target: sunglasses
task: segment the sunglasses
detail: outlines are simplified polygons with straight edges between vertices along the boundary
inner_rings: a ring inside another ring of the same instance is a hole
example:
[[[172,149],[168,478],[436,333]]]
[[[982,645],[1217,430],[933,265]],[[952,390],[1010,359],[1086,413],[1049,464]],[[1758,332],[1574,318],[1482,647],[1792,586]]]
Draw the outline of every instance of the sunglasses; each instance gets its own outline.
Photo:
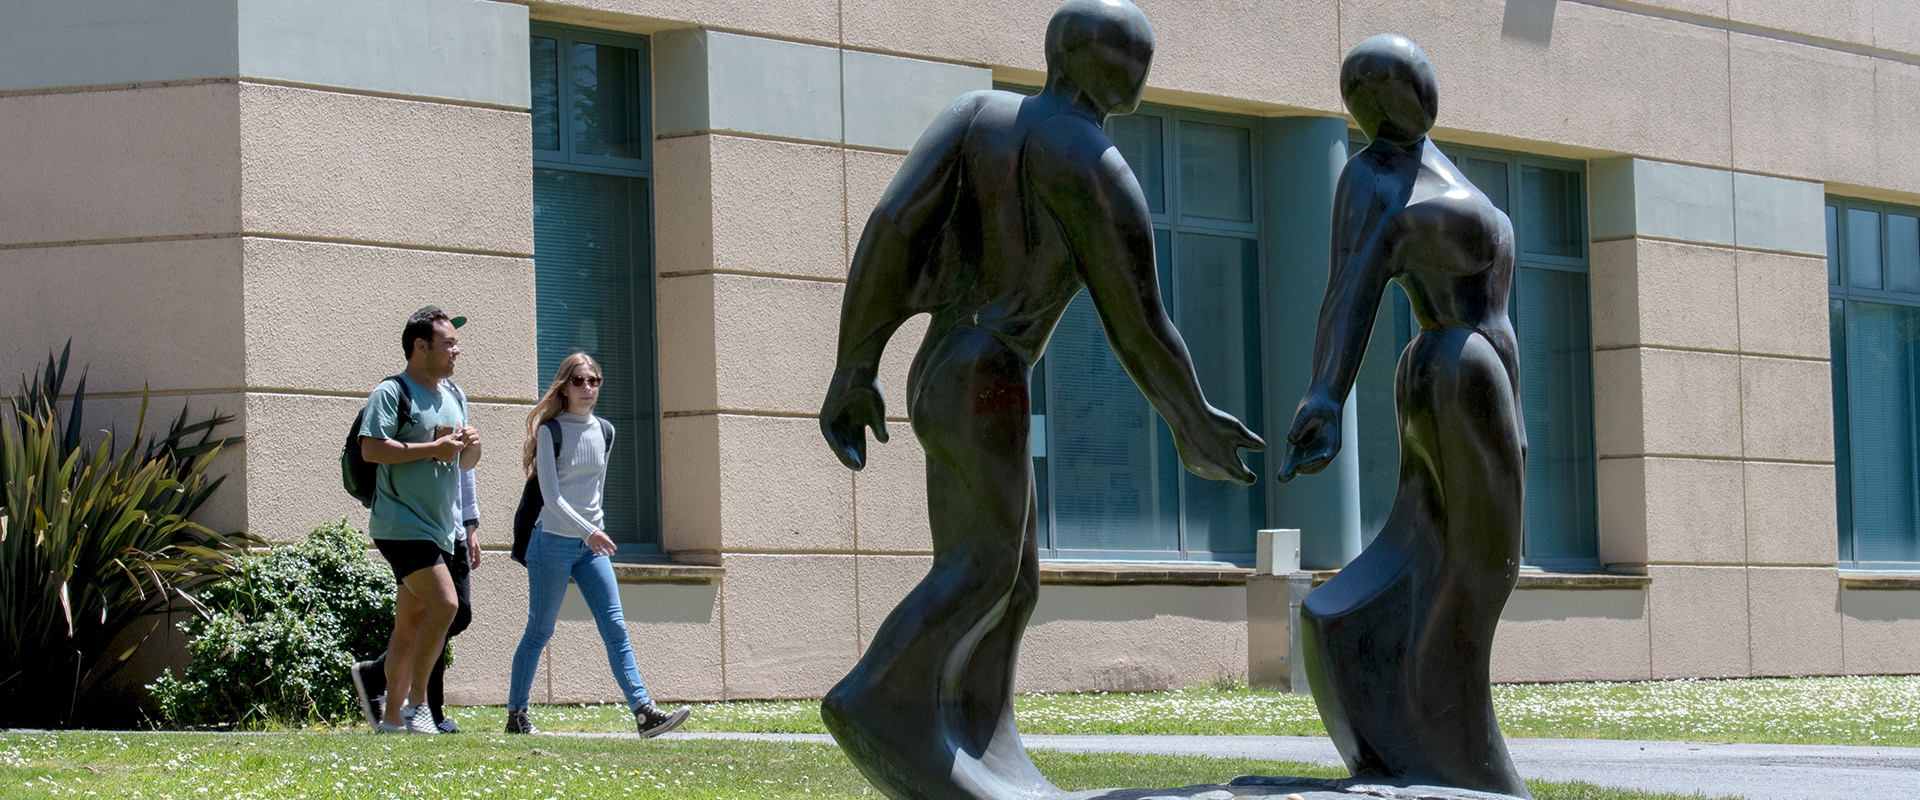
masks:
[[[598,377],[590,377],[572,376],[569,380],[573,387],[589,386],[595,388],[601,387],[602,382],[602,378]]]

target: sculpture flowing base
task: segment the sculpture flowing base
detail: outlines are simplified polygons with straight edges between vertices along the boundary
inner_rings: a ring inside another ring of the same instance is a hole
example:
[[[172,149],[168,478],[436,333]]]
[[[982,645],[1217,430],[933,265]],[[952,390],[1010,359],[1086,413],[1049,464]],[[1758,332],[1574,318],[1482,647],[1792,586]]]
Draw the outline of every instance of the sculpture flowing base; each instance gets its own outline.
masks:
[[[1448,786],[1527,797],[1501,736],[1492,706],[1489,663],[1496,623],[1517,578],[1524,484],[1524,436],[1507,367],[1487,340],[1471,329],[1423,329],[1402,355],[1395,380],[1403,453],[1399,489],[1390,517],[1374,542],[1332,579],[1304,599],[1301,612],[1302,650],[1314,698],[1334,744],[1357,779]]]
[[[1034,768],[1020,740],[1011,705],[1019,645],[1038,596],[1037,521],[1029,444],[1029,369],[1019,355],[996,336],[978,328],[934,325],[909,375],[909,418],[926,453],[929,512],[935,556],[930,573],[890,612],[861,661],[822,701],[823,720],[841,748],[872,783],[893,800],[1037,800],[1062,794]]]

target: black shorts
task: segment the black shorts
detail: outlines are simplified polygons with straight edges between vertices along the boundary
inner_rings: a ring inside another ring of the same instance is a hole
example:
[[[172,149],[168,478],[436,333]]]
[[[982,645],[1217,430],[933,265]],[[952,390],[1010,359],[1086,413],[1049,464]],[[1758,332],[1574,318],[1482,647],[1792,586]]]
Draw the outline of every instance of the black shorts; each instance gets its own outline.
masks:
[[[453,556],[439,549],[435,542],[428,540],[392,540],[375,538],[374,544],[384,558],[388,561],[397,581],[404,581],[405,577],[417,571],[453,561]]]

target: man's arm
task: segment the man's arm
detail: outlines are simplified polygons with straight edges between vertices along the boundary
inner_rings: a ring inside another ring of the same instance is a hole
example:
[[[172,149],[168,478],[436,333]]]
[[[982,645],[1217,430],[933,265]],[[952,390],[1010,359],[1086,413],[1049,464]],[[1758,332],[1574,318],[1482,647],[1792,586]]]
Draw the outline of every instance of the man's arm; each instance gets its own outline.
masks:
[[[398,464],[433,459],[450,462],[461,456],[462,449],[456,435],[451,434],[432,441],[412,443],[363,435],[361,439],[362,457],[368,462],[378,464]]]
[[[868,219],[852,260],[843,298],[835,372],[820,414],[823,433],[844,465],[856,470],[865,465],[865,429],[870,427],[881,442],[887,441],[883,394],[877,378],[880,360],[890,336],[929,299],[916,296],[918,267],[922,266],[939,226],[956,203],[961,144],[983,97],[973,93],[959,98],[939,115],[914,146]]]
[[[1023,169],[1065,236],[1116,356],[1170,428],[1188,469],[1205,478],[1248,484],[1255,478],[1240,460],[1235,448],[1264,449],[1264,442],[1232,417],[1207,404],[1183,339],[1167,316],[1158,284],[1151,218],[1138,182],[1121,155],[1091,121],[1063,114],[1041,125],[1029,141]]]

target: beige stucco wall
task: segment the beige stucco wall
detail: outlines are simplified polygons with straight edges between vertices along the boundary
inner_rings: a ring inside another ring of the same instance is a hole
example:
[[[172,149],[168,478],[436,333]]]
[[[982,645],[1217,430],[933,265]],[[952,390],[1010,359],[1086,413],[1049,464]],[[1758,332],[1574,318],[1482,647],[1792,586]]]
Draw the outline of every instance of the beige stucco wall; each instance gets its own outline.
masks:
[[[342,79],[253,76],[232,74],[4,90],[0,104],[0,271],[11,290],[41,299],[0,318],[0,357],[25,370],[71,335],[97,397],[128,405],[144,383],[173,399],[234,412],[248,443],[223,461],[233,477],[205,517],[286,542],[326,519],[365,518],[333,485],[339,428],[374,381],[400,368],[395,332],[407,311],[430,302],[470,317],[459,374],[492,450],[481,469],[484,544],[501,549],[520,479],[511,456],[535,373],[530,152],[522,86],[472,95]],[[707,123],[659,132],[654,151],[665,545],[677,559],[725,565],[719,582],[623,586],[648,684],[666,699],[817,695],[849,666],[929,561],[920,452],[903,420],[904,369],[924,322],[902,328],[883,368],[893,435],[858,475],[837,465],[811,421],[830,370],[844,268],[870,208],[903,158],[906,122],[964,86],[1037,81],[1049,1],[989,0],[962,14],[929,0],[745,3],[702,0],[587,0],[530,4],[529,19],[656,35],[715,68],[750,68],[767,52],[803,65],[834,64],[843,86],[801,87],[841,109],[838,129],[768,111],[761,95],[705,98]],[[1736,236],[1659,229],[1650,222],[1591,245],[1602,561],[1652,578],[1646,589],[1522,589],[1510,603],[1496,649],[1496,680],[1920,671],[1920,592],[1842,589],[1835,566],[1825,287],[1820,252]],[[1440,139],[1602,163],[1617,158],[1809,185],[1814,190],[1920,205],[1920,164],[1898,148],[1920,120],[1920,11],[1898,0],[1656,2],[1641,10],[1555,2],[1547,29],[1507,30],[1509,2],[1142,2],[1159,38],[1149,100],[1261,116],[1341,113],[1333,81],[1346,48],[1379,31],[1408,33],[1432,55],[1442,84]],[[1023,656],[1022,689],[1146,688],[1193,683],[1245,669],[1244,590],[1235,587],[1045,585]],[[499,702],[525,602],[521,571],[496,551],[476,577],[477,615],[451,689],[460,701]],[[548,656],[553,701],[613,697],[592,624],[571,606]],[[137,332],[81,319],[140,320],[162,312],[166,323]],[[656,72],[656,112],[686,87]],[[472,19],[497,20],[503,4],[471,0]]]

